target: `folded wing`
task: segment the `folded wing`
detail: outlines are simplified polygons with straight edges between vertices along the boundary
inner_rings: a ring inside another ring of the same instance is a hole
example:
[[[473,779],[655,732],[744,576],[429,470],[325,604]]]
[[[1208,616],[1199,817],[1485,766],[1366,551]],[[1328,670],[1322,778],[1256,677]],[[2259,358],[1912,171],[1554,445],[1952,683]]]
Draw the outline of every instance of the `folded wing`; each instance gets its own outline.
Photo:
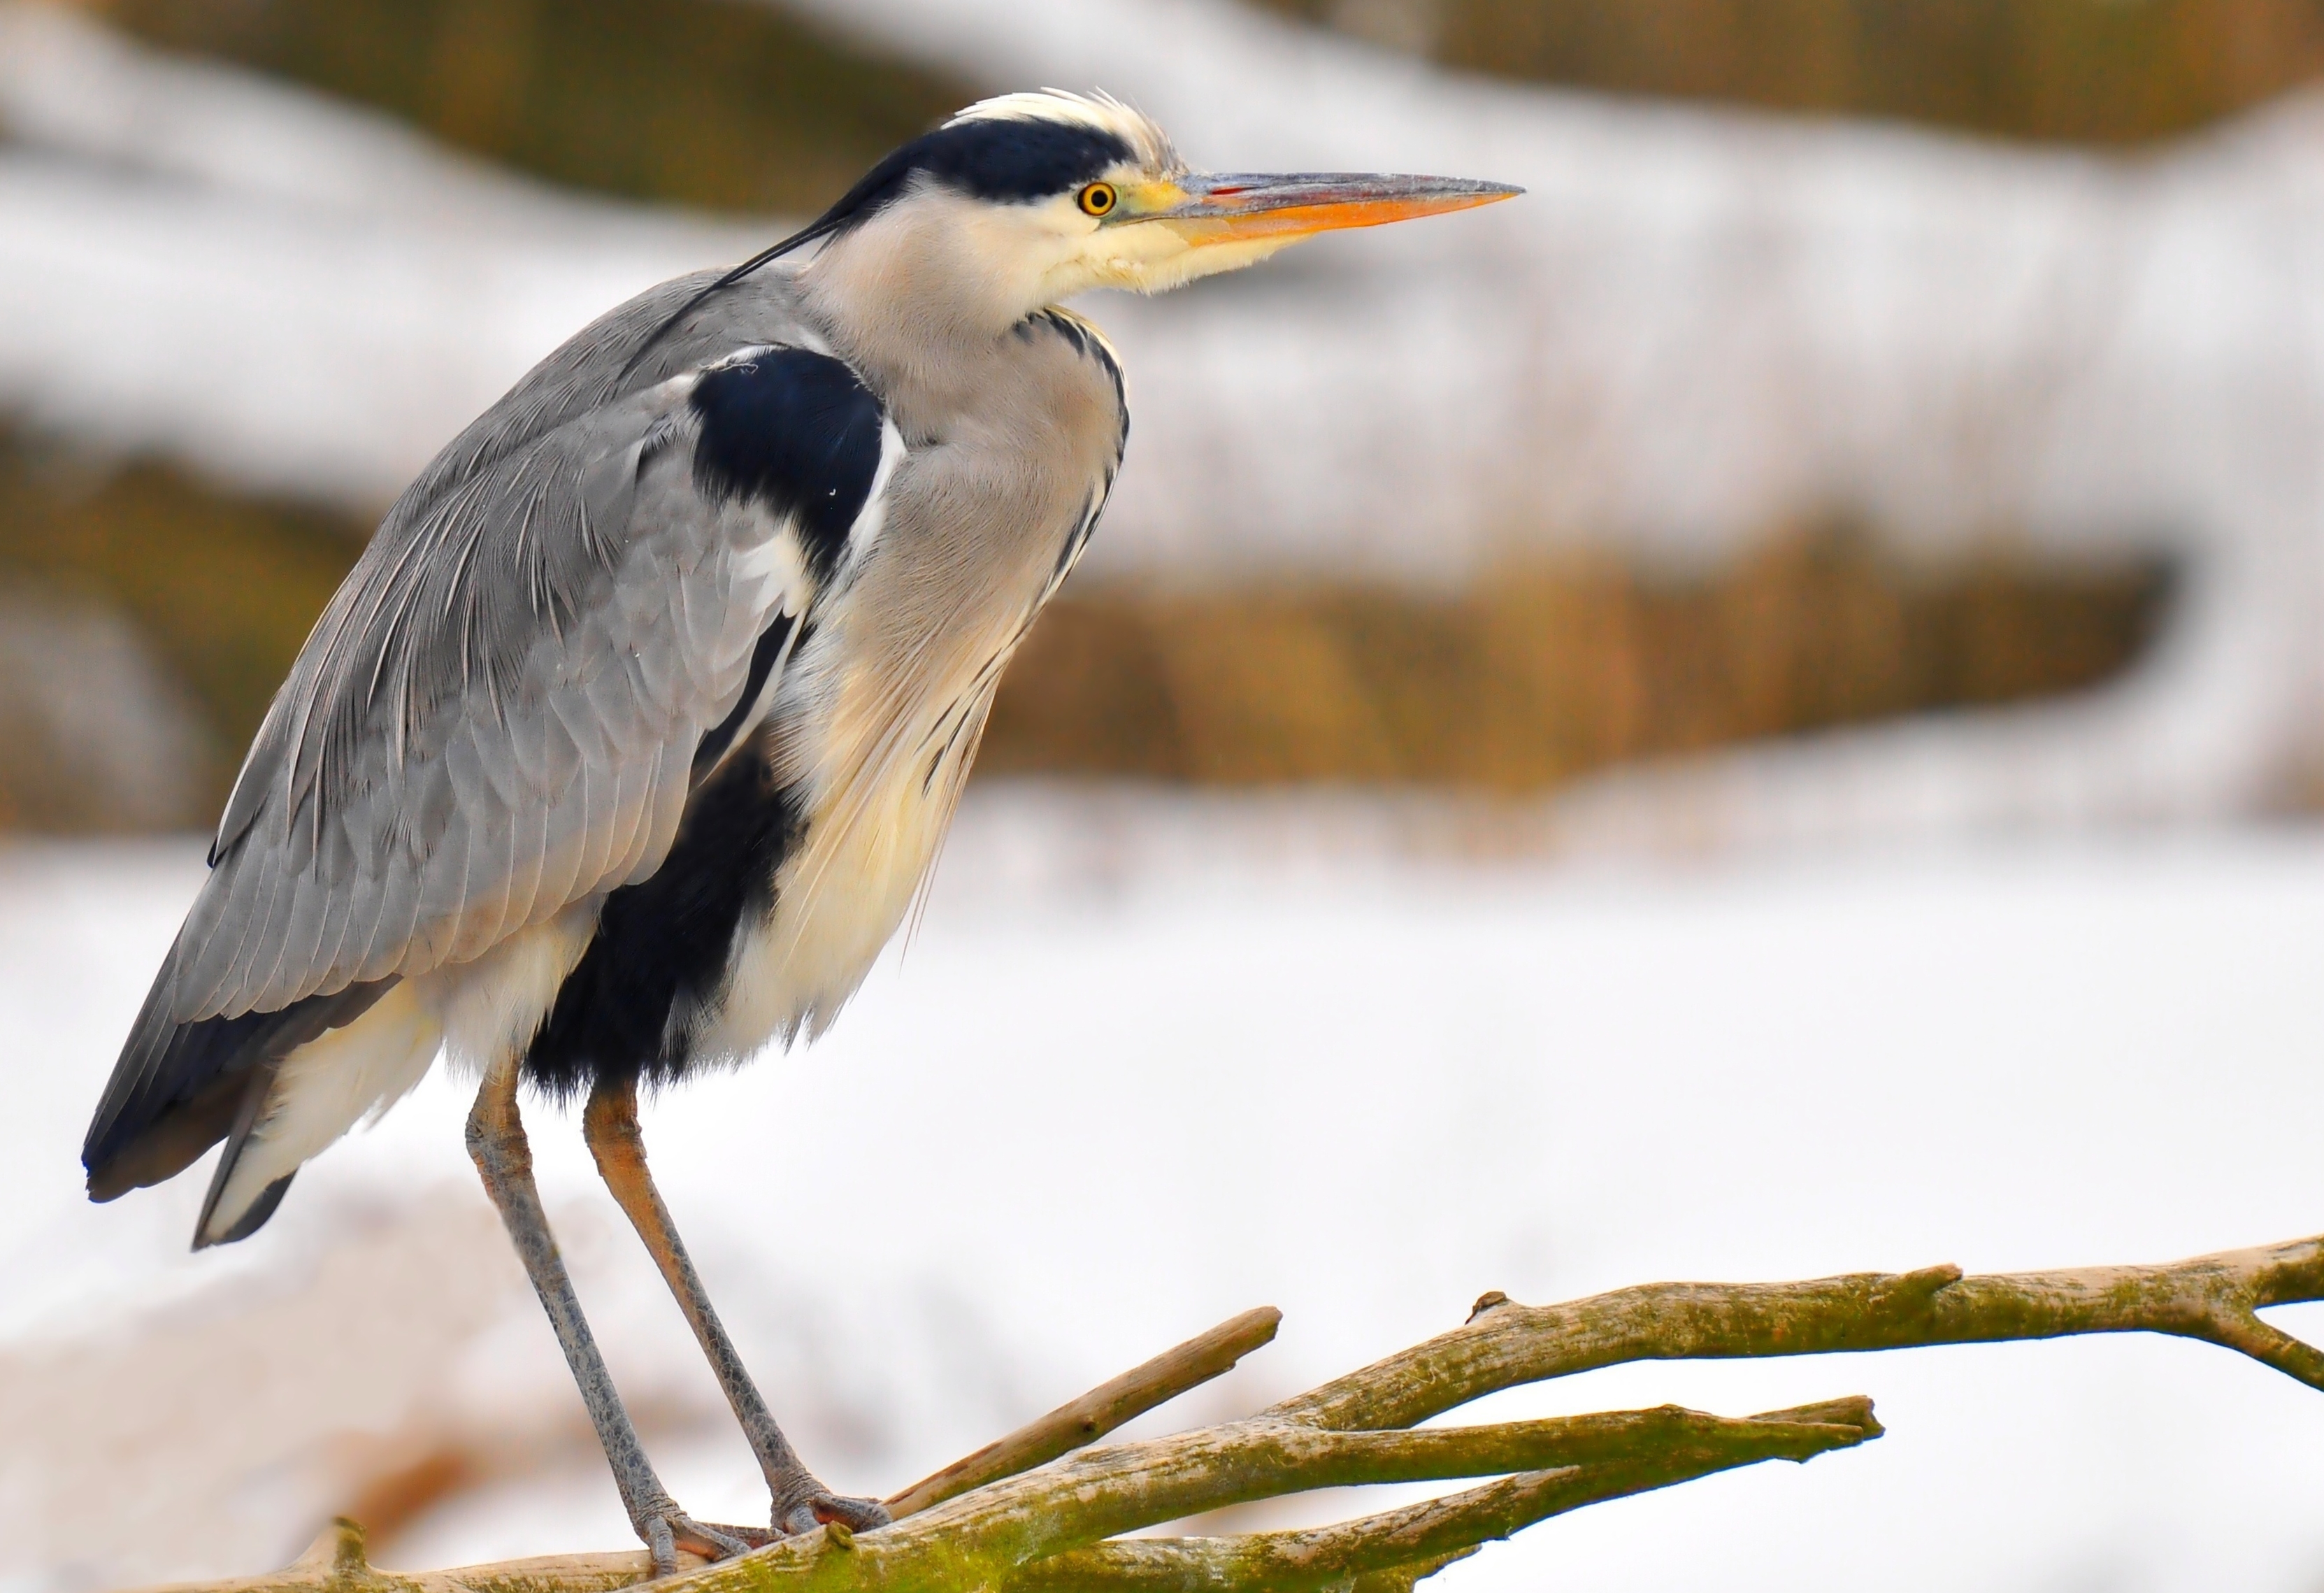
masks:
[[[682,279],[585,332],[454,442],[397,505],[318,624],[245,760],[214,844],[212,872],[156,979],[92,1125],[83,1155],[99,1196],[171,1175],[235,1127],[224,1076],[272,1064],[290,1044],[359,1014],[378,989],[482,952],[570,904],[650,875],[670,847],[704,755],[764,693],[762,637],[796,623],[835,568],[829,528],[851,524],[872,493],[890,427],[845,366],[804,348],[742,347],[689,325],[679,351],[718,356],[668,375],[650,367],[612,397],[603,392]],[[780,330],[779,308],[758,300],[737,312],[752,330]]]

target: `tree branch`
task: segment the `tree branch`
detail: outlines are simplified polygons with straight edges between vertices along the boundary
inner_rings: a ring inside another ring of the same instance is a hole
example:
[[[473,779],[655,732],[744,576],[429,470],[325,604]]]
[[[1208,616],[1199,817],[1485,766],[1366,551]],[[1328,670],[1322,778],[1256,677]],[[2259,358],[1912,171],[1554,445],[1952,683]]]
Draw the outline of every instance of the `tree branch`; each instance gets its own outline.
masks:
[[[1282,1318],[1280,1311],[1269,1307],[1246,1312],[1158,1356],[907,1488],[885,1502],[899,1520],[993,1480],[1023,1472],[1093,1441],[1153,1408],[1231,1369],[1244,1356],[1273,1340]]]
[[[2259,1320],[2257,1308],[2324,1298],[2324,1237],[2157,1265],[1966,1277],[1950,1264],[1899,1274],[1854,1274],[1802,1283],[1741,1284],[1665,1283],[1631,1288],[1563,1304],[1528,1308],[1489,1294],[1465,1326],[1277,1405],[1265,1414],[1326,1428],[1406,1427],[1500,1389],[1637,1360],[1763,1357],[2139,1331],[2192,1338],[2244,1353],[2314,1388],[2324,1389],[2324,1354]]]
[[[872,1534],[831,1526],[668,1579],[668,1593],[770,1593],[795,1588],[860,1593],[1031,1593],[1353,1588],[1355,1593],[1398,1593],[1482,1542],[1586,1505],[1773,1459],[1799,1461],[1880,1435],[1868,1401],[1855,1398],[1737,1420],[1673,1408],[1425,1430],[1415,1424],[1499,1390],[1627,1361],[1789,1356],[2138,1330],[2218,1344],[2324,1389],[2324,1354],[2259,1320],[2258,1309],[2324,1298],[2324,1238],[2163,1264],[1964,1278],[1954,1267],[1771,1284],[1655,1284],[1541,1308],[1487,1295],[1463,1327],[1239,1422],[1145,1441],[1088,1447],[1120,1422],[1223,1371],[1275,1334],[1276,1312],[1250,1312],[1146,1364],[895,1496],[898,1522]],[[287,1571],[186,1593],[611,1593],[648,1575],[643,1551],[521,1561],[410,1576],[376,1571],[364,1561],[360,1530],[344,1523]],[[1121,1540],[1118,1534],[1225,1505],[1353,1484],[1485,1477],[1502,1480],[1409,1507],[1312,1531],[1208,1538]]]
[[[1489,1486],[1319,1529],[1217,1538],[1136,1539],[1101,1543],[1034,1562],[1007,1582],[1008,1593],[1069,1593],[1084,1588],[1125,1593],[1176,1593],[1230,1587],[1262,1588],[1278,1593],[1334,1586],[1358,1575],[1414,1571],[1416,1580],[1491,1542],[1558,1514],[1771,1459],[1802,1459],[1880,1435],[1868,1400],[1856,1399],[1797,1411],[1773,1412],[1733,1424],[1728,1443],[1675,1443],[1660,1456],[1622,1455],[1596,1463],[1522,1472]],[[1747,1426],[1764,1430],[1759,1442],[1740,1439]]]
[[[332,1522],[298,1560],[281,1571],[246,1578],[152,1589],[150,1593],[610,1593],[649,1580],[653,1573],[646,1550],[540,1557],[448,1570],[415,1573],[383,1571],[368,1563],[364,1528],[342,1517]]]

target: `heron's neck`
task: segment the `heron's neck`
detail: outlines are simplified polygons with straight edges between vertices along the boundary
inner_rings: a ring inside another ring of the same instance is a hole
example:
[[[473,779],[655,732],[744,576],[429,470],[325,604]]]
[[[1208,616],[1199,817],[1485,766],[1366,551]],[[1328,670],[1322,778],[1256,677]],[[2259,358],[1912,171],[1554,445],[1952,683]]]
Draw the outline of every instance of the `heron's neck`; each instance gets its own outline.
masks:
[[[945,412],[974,403],[993,360],[1005,357],[1010,330],[1045,302],[1038,266],[980,232],[991,219],[968,201],[922,194],[835,238],[798,273],[803,304],[844,357],[856,366],[899,413],[899,424],[918,412],[935,421]]]

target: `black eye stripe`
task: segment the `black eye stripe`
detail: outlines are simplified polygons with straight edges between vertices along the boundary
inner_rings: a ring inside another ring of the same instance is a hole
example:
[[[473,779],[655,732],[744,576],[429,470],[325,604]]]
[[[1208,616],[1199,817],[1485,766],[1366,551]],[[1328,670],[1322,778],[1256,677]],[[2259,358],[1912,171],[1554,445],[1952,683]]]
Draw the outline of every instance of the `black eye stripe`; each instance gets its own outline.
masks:
[[[1092,123],[994,116],[957,122],[925,134],[889,154],[808,227],[760,253],[694,295],[651,332],[632,354],[622,373],[625,378],[678,321],[708,296],[743,279],[772,260],[817,240],[832,237],[866,221],[906,193],[917,179],[925,177],[956,193],[993,202],[1026,202],[1074,193],[1119,166],[1140,164],[1140,153],[1127,136]]]
[[[816,229],[826,233],[866,218],[900,196],[915,178],[924,176],[968,197],[1000,202],[1023,202],[1075,191],[1118,166],[1137,162],[1137,153],[1124,137],[1103,128],[1079,123],[999,117],[961,123],[932,132],[892,153],[825,214]]]

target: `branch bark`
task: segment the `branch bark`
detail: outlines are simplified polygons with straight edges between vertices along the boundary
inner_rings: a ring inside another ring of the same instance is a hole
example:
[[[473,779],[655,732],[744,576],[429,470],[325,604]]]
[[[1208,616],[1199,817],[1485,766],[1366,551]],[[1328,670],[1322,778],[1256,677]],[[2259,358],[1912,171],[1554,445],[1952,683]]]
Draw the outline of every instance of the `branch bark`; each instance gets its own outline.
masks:
[[[1398,1593],[1484,1542],[1586,1505],[1775,1459],[1801,1461],[1880,1436],[1868,1400],[1854,1398],[1736,1420],[1674,1408],[1415,1431],[1416,1424],[1493,1392],[1627,1361],[1818,1354],[2132,1331],[2173,1334],[2230,1348],[2324,1390],[2324,1354],[2260,1320],[2267,1306],[2324,1299],[2324,1237],[2155,1265],[1970,1277],[1950,1266],[1783,1283],[1648,1285],[1542,1308],[1486,1295],[1464,1326],[1241,1421],[1150,1440],[1093,1447],[1091,1440],[1227,1368],[1275,1334],[1277,1313],[1251,1311],[1139,1367],[895,1496],[896,1523],[872,1534],[831,1526],[668,1579],[669,1593],[771,1593],[793,1588],[849,1593],[1035,1593],[1353,1588],[1358,1593]],[[643,1551],[521,1561],[411,1576],[380,1571],[365,1562],[360,1530],[344,1522],[286,1571],[187,1593],[610,1593],[649,1574]],[[1222,1506],[1330,1486],[1500,1477],[1500,1480],[1406,1508],[1306,1532],[1125,1540],[1119,1534]]]
[[[1105,1542],[1036,1561],[1006,1583],[1009,1593],[1070,1593],[1082,1588],[1120,1589],[1121,1593],[1176,1593],[1231,1587],[1261,1588],[1278,1593],[1337,1586],[1356,1576],[1408,1574],[1406,1585],[1474,1551],[1483,1542],[1502,1540],[1544,1519],[1609,1499],[1649,1491],[1773,1457],[1803,1460],[1825,1449],[1846,1447],[1881,1434],[1868,1400],[1852,1399],[1733,1422],[1726,1441],[1674,1445],[1658,1458],[1620,1454],[1595,1464],[1521,1472],[1486,1486],[1319,1529],[1218,1538],[1139,1539]],[[1669,1408],[1640,1415],[1717,1421]],[[1743,1436],[1753,1426],[1765,1430],[1757,1444]]]
[[[1325,1428],[1405,1427],[1504,1388],[1637,1360],[1765,1357],[2142,1331],[2191,1338],[2243,1353],[2313,1388],[2324,1389],[2324,1353],[2261,1320],[2257,1309],[2324,1298],[2324,1237],[2153,1264],[1971,1277],[1947,1264],[1899,1274],[1854,1274],[1802,1283],[1745,1284],[1665,1283],[1631,1288],[1560,1305],[1530,1308],[1489,1294],[1463,1327],[1274,1407],[1268,1415]]]
[[[902,1518],[995,1479],[1028,1470],[1098,1439],[1152,1408],[1232,1368],[1243,1357],[1274,1339],[1282,1314],[1270,1306],[1249,1311],[1157,1357],[897,1494],[886,1501],[894,1516]]]

